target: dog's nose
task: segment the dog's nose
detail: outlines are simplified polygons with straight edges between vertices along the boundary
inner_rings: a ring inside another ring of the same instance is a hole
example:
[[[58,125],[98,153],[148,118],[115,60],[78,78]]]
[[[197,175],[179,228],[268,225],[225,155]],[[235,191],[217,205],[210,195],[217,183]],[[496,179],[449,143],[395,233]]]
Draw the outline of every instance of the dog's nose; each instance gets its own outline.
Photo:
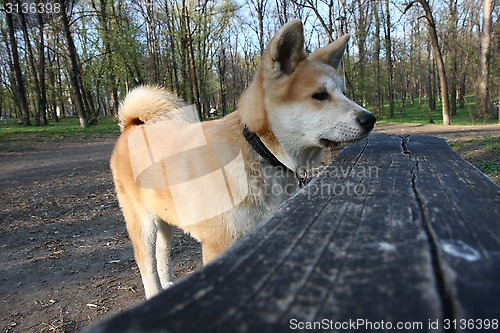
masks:
[[[362,114],[358,115],[357,120],[363,128],[367,131],[371,131],[374,127],[375,121],[376,123],[376,118],[372,113],[368,112],[363,112]]]

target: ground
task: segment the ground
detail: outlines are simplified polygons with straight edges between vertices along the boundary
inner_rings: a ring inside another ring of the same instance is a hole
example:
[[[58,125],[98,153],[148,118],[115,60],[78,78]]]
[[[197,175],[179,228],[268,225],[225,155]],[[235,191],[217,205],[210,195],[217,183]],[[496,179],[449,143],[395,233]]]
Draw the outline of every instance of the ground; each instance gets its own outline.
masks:
[[[35,143],[30,151],[0,152],[2,171],[0,178],[0,219],[2,226],[0,237],[1,268],[0,287],[0,326],[3,332],[75,332],[144,299],[144,294],[139,274],[114,192],[108,162],[116,137],[88,138],[83,142],[68,141]],[[381,124],[377,126],[376,131],[397,134],[427,134],[445,137],[454,142],[460,142],[454,146],[464,156],[472,161],[485,161],[500,162],[498,152],[488,150],[471,140],[480,137],[500,137],[500,125],[473,127],[449,127],[434,125]],[[201,266],[201,251],[199,245],[189,237],[178,231],[175,241],[173,255],[175,276],[180,277]]]
[[[103,140],[90,140],[84,143],[60,143],[53,145],[42,143],[34,146],[35,150],[11,153],[0,153],[2,168],[0,187],[0,219],[2,223],[2,231],[0,235],[0,247],[2,271],[0,281],[0,316],[2,332],[75,332],[96,321],[144,299],[142,285],[112,185],[112,179],[108,164],[115,138]],[[180,276],[188,273],[201,265],[201,251],[196,242],[181,233],[177,233],[173,252],[175,275]]]

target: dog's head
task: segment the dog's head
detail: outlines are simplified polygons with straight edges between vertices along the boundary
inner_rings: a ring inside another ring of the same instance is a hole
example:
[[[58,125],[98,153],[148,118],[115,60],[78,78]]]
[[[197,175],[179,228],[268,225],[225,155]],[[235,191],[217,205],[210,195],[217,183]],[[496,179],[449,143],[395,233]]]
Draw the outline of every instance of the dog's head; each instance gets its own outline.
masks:
[[[345,96],[343,81],[338,71],[350,36],[344,36],[333,43],[314,52],[307,56],[304,50],[304,40],[303,27],[300,20],[293,20],[281,28],[270,42],[263,57],[262,64],[255,78],[250,91],[245,97],[249,103],[256,105],[258,99],[264,103],[253,110],[253,116],[244,119],[255,132],[268,138],[267,143],[272,144],[273,134],[283,149],[273,148],[279,158],[283,151],[289,156],[295,156],[338,143],[355,141],[364,137],[373,129],[376,119],[371,113]]]

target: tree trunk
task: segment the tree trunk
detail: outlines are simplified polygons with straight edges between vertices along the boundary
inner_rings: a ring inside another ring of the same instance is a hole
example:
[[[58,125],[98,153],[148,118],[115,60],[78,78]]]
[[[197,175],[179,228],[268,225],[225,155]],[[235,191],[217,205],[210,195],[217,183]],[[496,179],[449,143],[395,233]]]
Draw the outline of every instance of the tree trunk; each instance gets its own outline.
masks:
[[[186,5],[185,0],[183,0],[183,5],[185,13],[186,26],[187,32],[187,36],[189,51],[191,67],[193,78],[194,98],[194,102],[198,111],[198,115],[200,120],[204,120],[201,104],[200,97],[200,93],[197,76],[195,60],[194,55],[193,42],[191,32],[189,14],[188,9]]]
[[[79,81],[80,74],[80,70],[77,59],[77,53],[76,49],[70,28],[68,16],[67,11],[68,7],[66,1],[61,0],[61,15],[62,26],[66,40],[67,44],[68,54],[70,58],[70,78],[72,89],[74,94],[76,110],[80,120],[80,127],[84,128],[88,126],[87,114],[84,105],[83,94],[82,92],[84,87],[80,87]]]
[[[112,40],[109,33],[110,30],[108,24],[109,17],[107,8],[108,2],[107,0],[100,0],[98,9],[94,0],[92,0],[91,3],[96,13],[99,23],[101,30],[101,35],[103,42],[106,64],[108,68],[108,76],[107,85],[111,91],[111,97],[113,110],[111,111],[116,118],[118,115],[119,102],[118,97],[118,90],[113,65],[112,58],[112,48],[111,46]]]
[[[15,37],[14,26],[13,18],[12,13],[5,10],[8,29],[11,48],[12,58],[15,75],[16,78],[17,90],[20,105],[19,105],[21,114],[23,119],[23,126],[31,126],[30,117],[29,107],[26,92],[25,84],[23,75],[19,59],[17,41]],[[7,1],[3,0],[4,8]]]
[[[60,105],[60,115],[61,117],[65,117],[66,111],[65,103],[65,99],[63,93],[63,87],[62,76],[61,71],[62,73],[62,68],[60,63],[59,58],[55,57],[57,64],[57,78],[58,90],[57,88],[58,97]]]
[[[333,33],[333,25],[331,24],[327,24],[324,20],[319,10],[318,9],[317,3],[311,0],[308,0],[304,3],[300,2],[302,1],[293,0],[294,4],[298,6],[302,6],[310,9],[313,11],[324,30],[327,35],[328,38],[330,43],[334,42]],[[333,8],[333,3],[331,2],[332,3],[328,4],[329,13],[332,13]],[[342,27],[341,26],[340,32],[341,34],[345,34]],[[329,18],[331,22],[332,15],[329,15]],[[342,20],[345,16],[341,18]]]
[[[366,65],[367,61],[366,56],[367,52],[366,47],[366,41],[368,34],[370,23],[369,25],[368,19],[370,6],[368,6],[360,0],[357,0],[357,8],[358,12],[357,25],[357,32],[356,30],[358,45],[358,55],[359,59],[358,64],[358,82],[359,100],[361,105],[365,106],[366,104],[367,89],[368,85],[365,84],[366,78],[365,74],[366,70]]]
[[[219,72],[219,80],[220,86],[221,100],[222,116],[224,117],[226,114],[226,107],[227,109],[226,102],[226,82],[225,78],[226,66],[226,59],[225,48],[223,45],[219,54],[219,60],[218,64]]]
[[[179,85],[178,62],[178,55],[176,51],[176,41],[175,34],[174,19],[172,11],[169,8],[169,3],[165,2],[164,10],[165,10],[167,33],[167,37],[169,42],[169,46],[168,50],[169,54],[167,65],[167,70],[169,77],[170,90],[177,93],[179,95],[181,94],[180,83]]]
[[[36,94],[38,98],[38,101],[40,101],[41,92],[40,89],[37,70],[37,67],[35,63],[31,41],[30,42],[28,28],[26,20],[25,15],[21,9],[18,14],[20,19],[26,48],[27,50],[27,54],[29,63],[29,67],[31,71],[33,78],[35,89]],[[35,115],[36,126],[40,126],[41,123],[40,118],[41,114],[40,109],[39,104],[36,110]],[[17,0],[17,4],[21,7],[21,1]]]
[[[434,67],[433,63],[431,46],[427,42],[427,72],[426,89],[426,93],[428,101],[429,112],[434,112],[435,110],[435,105],[434,82]]]
[[[51,88],[49,89],[50,93],[50,97],[51,105],[52,116],[55,122],[59,122],[58,116],[57,113],[57,96],[56,91],[58,90],[55,78],[54,67],[53,61],[51,60],[50,56],[48,56],[48,60],[50,64],[49,66],[48,77],[48,81]]]
[[[91,90],[86,87],[82,77],[80,75],[80,81],[79,79],[80,86],[82,90],[84,105],[86,111],[88,123],[89,125],[96,124],[98,119],[98,114],[96,108],[95,109],[94,99],[92,95]]]
[[[392,54],[391,26],[391,21],[389,4],[389,0],[385,0],[386,20],[385,35],[385,39],[386,57],[388,69],[388,90],[390,107],[389,111],[389,117],[392,118],[394,117],[395,104],[394,99],[394,72]]]
[[[459,80],[459,103],[461,109],[464,109],[465,107],[469,108],[469,105],[465,98],[467,93],[471,90],[470,83],[469,83],[472,76],[467,69],[469,69],[471,61],[471,57],[475,59],[476,55],[473,51],[473,47],[471,42],[468,46],[466,42],[465,47],[460,49],[460,54],[461,64]],[[464,28],[463,38],[471,40],[475,39],[475,24],[468,24],[468,26]],[[476,10],[469,10],[468,13],[464,19],[467,22],[475,22],[479,21],[478,14]]]
[[[39,72],[39,83],[40,91],[38,105],[39,109],[39,113],[41,114],[44,125],[48,125],[47,112],[47,101],[46,84],[45,79],[46,81],[45,50],[44,23],[43,16],[41,11],[37,11],[37,19],[39,27]]]
[[[435,29],[435,24],[431,29],[431,37],[434,53],[436,56],[436,63],[439,76],[440,84],[443,118],[443,125],[451,125],[449,107],[448,92],[446,75],[444,63],[438,41],[437,33]]]
[[[439,94],[439,90],[436,76],[436,61],[433,59],[431,63],[431,78],[432,100],[431,98],[432,106],[432,111],[436,111],[437,106],[437,102]]]
[[[289,20],[289,16],[287,11],[288,7],[287,1],[285,0],[276,0],[276,8],[278,16],[278,20],[281,27],[282,26]]]
[[[264,28],[265,10],[267,6],[267,0],[252,0],[254,8],[257,14],[258,24],[258,31],[259,49],[261,57],[263,55],[265,50],[264,35]]]
[[[156,44],[156,37],[153,24],[153,10],[152,6],[154,5],[154,1],[143,0],[145,18],[147,29],[147,40],[149,55],[152,62],[154,78],[154,82],[158,84],[160,83],[160,78],[158,60],[158,54],[156,50],[157,49]]]
[[[376,95],[375,100],[376,114],[380,115],[381,111],[381,105],[382,85],[381,80],[380,57],[381,42],[380,35],[380,23],[378,3],[374,1],[372,2],[373,10],[375,21],[375,56],[374,54],[375,60],[375,68],[376,82],[375,80],[376,88]]]
[[[492,0],[483,0],[483,18],[481,38],[481,50],[479,62],[480,64],[480,73],[478,81],[477,94],[477,108],[478,116],[482,118],[486,118],[489,112],[489,88],[488,90],[489,82],[489,57],[491,45],[491,30],[492,12],[493,8],[492,4]]]
[[[452,116],[457,114],[457,104],[458,68],[458,51],[457,53],[458,45],[458,36],[457,31],[458,15],[457,10],[458,12],[457,0],[452,0],[454,1],[450,1],[449,7],[450,11],[450,38],[449,55],[451,72],[449,85],[450,91],[450,111]]]
[[[449,106],[448,91],[445,67],[437,35],[436,26],[428,0],[418,0],[412,2],[405,7],[404,14],[410,8],[412,7],[415,2],[420,3],[424,10],[426,14],[425,18],[427,19],[430,29],[430,35],[434,54],[439,76],[440,82],[441,97],[442,103],[443,125],[450,125],[450,115]]]

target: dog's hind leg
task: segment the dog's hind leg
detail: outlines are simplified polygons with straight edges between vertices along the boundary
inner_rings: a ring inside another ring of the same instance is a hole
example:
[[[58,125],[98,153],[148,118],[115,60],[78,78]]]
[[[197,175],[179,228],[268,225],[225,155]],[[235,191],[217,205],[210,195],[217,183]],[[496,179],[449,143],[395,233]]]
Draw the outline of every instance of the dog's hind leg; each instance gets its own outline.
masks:
[[[151,298],[162,290],[160,279],[157,270],[156,250],[157,236],[157,217],[147,212],[140,214],[134,210],[124,206],[124,214],[127,226],[128,233],[133,245],[136,261],[139,267],[140,272],[145,291],[146,298]]]
[[[161,283],[161,287],[165,289],[171,286],[173,282],[173,273],[171,265],[171,261],[170,257],[171,247],[172,240],[174,233],[173,227],[162,220],[158,218],[157,225],[156,255],[157,267],[157,272]]]

